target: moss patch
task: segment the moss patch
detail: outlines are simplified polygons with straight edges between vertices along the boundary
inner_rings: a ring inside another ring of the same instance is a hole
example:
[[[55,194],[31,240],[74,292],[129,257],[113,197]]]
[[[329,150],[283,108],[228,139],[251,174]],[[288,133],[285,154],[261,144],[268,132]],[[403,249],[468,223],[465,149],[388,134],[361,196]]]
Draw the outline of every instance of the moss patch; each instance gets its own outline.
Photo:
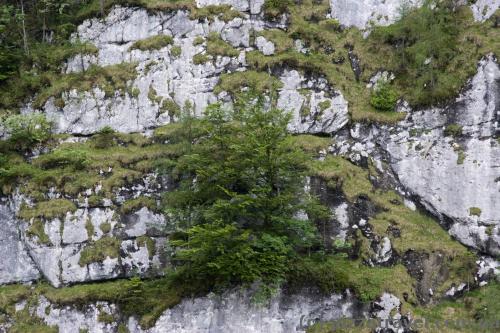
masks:
[[[85,71],[77,73],[72,73],[61,75],[53,75],[48,77],[50,84],[37,95],[33,102],[35,108],[41,108],[50,97],[61,97],[63,93],[75,89],[78,91],[89,91],[94,87],[100,87],[108,97],[113,96],[117,92],[125,93],[128,89],[128,83],[136,77],[137,73],[135,69],[135,64],[129,63],[123,63],[104,67],[92,65]]]
[[[82,267],[91,263],[104,261],[107,257],[111,258],[115,258],[119,257],[119,253],[121,241],[112,237],[106,236],[86,246],[81,252],[79,261],[79,265]]]
[[[43,218],[47,219],[64,218],[68,212],[72,213],[76,211],[76,205],[72,201],[65,199],[53,199],[51,200],[37,203],[34,207],[30,208],[25,205],[21,208],[18,214],[18,217],[25,220],[29,220],[33,218]]]
[[[237,57],[240,52],[230,44],[221,39],[219,34],[215,33],[216,32],[211,32],[207,38],[207,53],[215,57],[218,56]]]
[[[137,238],[137,245],[140,247],[146,246],[147,250],[148,250],[149,258],[152,259],[155,254],[156,250],[155,246],[155,242],[152,238],[145,235],[144,235]]]
[[[173,38],[172,36],[164,35],[157,35],[141,40],[137,41],[132,45],[130,46],[129,50],[132,50],[137,49],[142,51],[153,50],[158,50],[167,46],[173,44]]]
[[[234,96],[241,92],[242,87],[247,87],[256,92],[259,93],[271,92],[282,87],[281,81],[275,77],[267,73],[249,70],[248,71],[229,73],[225,73],[221,75],[220,80],[214,90],[215,95],[221,93],[219,92],[225,91]]]
[[[30,226],[27,231],[27,235],[31,237],[37,237],[38,243],[41,244],[46,245],[50,245],[51,243],[50,239],[48,236],[45,232],[44,228],[45,224],[41,219],[35,219],[33,223]]]

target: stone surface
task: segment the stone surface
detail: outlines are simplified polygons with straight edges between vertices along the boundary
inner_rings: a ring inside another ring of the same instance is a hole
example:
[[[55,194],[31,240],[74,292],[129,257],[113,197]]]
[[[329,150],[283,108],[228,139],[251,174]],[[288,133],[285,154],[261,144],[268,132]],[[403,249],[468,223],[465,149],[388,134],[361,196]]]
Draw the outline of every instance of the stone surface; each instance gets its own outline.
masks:
[[[295,70],[285,70],[281,77],[283,84],[277,103],[278,107],[292,114],[293,119],[289,126],[290,131],[298,133],[333,133],[337,131],[347,124],[348,120],[348,106],[347,102],[339,91],[330,91],[325,79],[316,79],[308,80]],[[315,89],[307,90],[302,90],[308,87]]]
[[[27,282],[37,280],[40,276],[39,272],[34,262],[30,256],[23,242],[20,237],[19,231],[17,226],[19,222],[15,217],[15,209],[12,202],[4,199],[0,201],[0,251],[2,260],[0,260],[0,284],[4,284],[18,282]]]
[[[108,97],[101,88],[95,87],[90,91],[71,90],[63,94],[64,107],[57,106],[53,97],[48,100],[42,110],[55,124],[55,132],[82,135],[95,133],[105,126],[109,126],[120,132],[140,132],[172,122],[177,116],[162,108],[164,102],[173,101],[181,108],[188,102],[193,106],[196,114],[200,115],[207,105],[218,101],[212,91],[219,80],[219,75],[225,72],[246,70],[244,51],[250,46],[250,32],[262,30],[267,24],[259,18],[236,18],[226,23],[216,19],[212,22],[191,20],[187,12],[160,13],[152,14],[143,9],[115,7],[105,19],[93,19],[82,22],[73,38],[94,44],[99,50],[97,55],[76,56],[68,61],[65,72],[79,72],[85,70],[92,64],[104,66],[126,63],[136,63],[137,77],[127,83],[127,90]],[[339,91],[329,89],[325,80],[318,78],[304,79],[295,70],[282,74],[286,85],[280,92],[278,105],[295,115],[291,130],[298,133],[332,133],[343,127],[348,122],[347,103]],[[221,38],[240,50],[240,56],[232,58],[219,56],[213,61],[198,65],[193,64],[193,56],[206,50],[204,45],[192,45],[196,37],[207,37],[210,32],[220,33]],[[129,50],[134,42],[159,34],[174,36],[174,44],[158,50]],[[240,1],[226,1],[238,10],[260,11],[261,2],[252,2]],[[275,53],[275,45],[260,35],[256,40],[256,47],[266,55]],[[182,49],[180,56],[173,56],[171,50],[174,46]],[[200,0],[198,6],[212,5],[213,1]],[[34,112],[28,104],[22,112]],[[129,27],[141,27],[136,30]],[[152,90],[154,97],[152,101],[151,94]],[[306,94],[301,94],[298,89]]]
[[[500,7],[500,0],[478,0],[474,2],[476,3],[471,4],[471,8],[475,19],[477,21],[484,21],[491,17]]]
[[[421,6],[424,1],[420,0],[330,0],[331,8],[331,17],[335,18],[342,24],[346,26],[354,26],[363,29],[368,29],[374,26],[386,26],[398,20],[402,9],[405,8],[409,9]],[[500,0],[478,0],[470,6],[476,21],[484,21],[493,15],[500,6]]]
[[[275,50],[275,48],[274,43],[271,42],[262,36],[258,36],[256,39],[256,45],[259,50],[260,51],[265,55],[270,55],[274,54]]]
[[[397,183],[397,188],[410,199],[416,200],[439,219],[450,234],[464,244],[495,256],[500,253],[500,238],[499,234],[500,214],[498,207],[500,200],[500,143],[497,137],[499,128],[498,119],[500,108],[500,68],[496,59],[492,54],[479,61],[477,72],[457,99],[444,108],[435,108],[417,111],[408,110],[407,118],[394,126],[366,125],[357,124],[353,127],[347,138],[340,135],[336,140],[334,152],[342,155],[357,163],[368,157],[388,162],[391,169],[383,171]],[[462,134],[454,136],[445,131],[451,125],[461,128]]]
[[[186,299],[174,307],[165,311],[153,327],[147,330],[143,330],[133,316],[125,322],[130,333],[231,333],[235,332],[248,333],[292,333],[305,332],[306,328],[319,320],[332,320],[354,316],[358,318],[366,316],[366,309],[356,302],[350,294],[342,295],[321,296],[307,291],[292,295],[280,294],[272,298],[268,305],[257,305],[251,302],[251,296],[247,291],[233,290],[217,296],[213,294],[203,297],[192,299]],[[103,302],[88,305],[80,308],[71,306],[58,307],[42,297],[35,312],[46,324],[59,326],[59,332],[66,333],[87,329],[89,333],[106,332],[116,332],[118,324],[114,323],[108,324],[99,322],[99,314],[104,313],[119,316],[116,306]]]
[[[368,28],[373,25],[389,25],[398,19],[400,11],[403,6],[409,6],[407,7],[418,6],[421,4],[421,0],[411,0],[407,1],[399,0],[331,0],[331,16],[337,19],[342,24],[346,26],[354,26],[363,29]]]

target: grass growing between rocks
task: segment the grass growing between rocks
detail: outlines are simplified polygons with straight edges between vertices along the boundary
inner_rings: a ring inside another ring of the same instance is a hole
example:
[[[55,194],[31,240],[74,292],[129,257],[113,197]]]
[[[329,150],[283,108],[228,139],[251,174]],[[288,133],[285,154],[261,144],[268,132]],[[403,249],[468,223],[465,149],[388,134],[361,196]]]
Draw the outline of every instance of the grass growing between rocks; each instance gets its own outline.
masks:
[[[134,63],[122,63],[120,64],[102,67],[91,65],[86,71],[77,73],[72,73],[61,75],[55,75],[47,77],[49,83],[47,87],[41,90],[33,102],[33,107],[38,108],[42,107],[50,97],[62,98],[62,93],[75,89],[78,91],[90,91],[93,87],[98,87],[102,89],[108,97],[114,96],[117,91],[123,94],[129,90],[129,82],[135,78],[137,74]]]
[[[323,161],[314,161],[311,166],[313,174],[321,178],[327,182],[327,186],[335,190],[341,190],[347,199],[353,203],[360,197],[368,198],[375,206],[377,212],[368,222],[372,227],[372,231],[380,237],[387,236],[391,241],[393,251],[402,256],[410,251],[444,258],[440,264],[444,267],[440,277],[431,278],[438,286],[436,291],[442,293],[449,289],[453,284],[457,285],[463,282],[474,282],[474,271],[476,256],[461,244],[453,240],[449,234],[440,226],[436,220],[417,210],[413,211],[405,206],[401,197],[393,191],[385,191],[374,187],[369,179],[379,177],[376,170],[370,167],[366,169],[357,166],[339,156],[329,156]],[[368,245],[360,247],[360,258],[367,259],[374,254]],[[361,236],[362,242],[366,242],[363,235],[357,234],[358,239]],[[410,308],[417,303],[409,301]],[[398,234],[392,231],[399,230]]]
[[[91,303],[101,301],[117,304],[123,316],[136,316],[143,327],[151,327],[163,311],[179,303],[183,296],[189,296],[193,289],[177,279],[176,274],[172,273],[163,278],[151,280],[142,280],[138,278],[124,279],[105,282],[82,284],[60,288],[55,288],[45,283],[39,283],[33,286],[23,285],[16,285],[0,286],[0,313],[16,320],[16,325],[20,329],[14,332],[52,332],[50,327],[44,328],[40,319],[35,316],[29,316],[28,308],[36,305],[40,296],[44,296],[56,307],[70,306],[83,307]],[[25,310],[16,313],[15,304],[24,300],[28,301]],[[24,327],[37,328],[39,324],[42,330],[20,330]]]
[[[164,35],[157,35],[141,40],[137,41],[131,46],[130,46],[129,50],[132,50],[137,49],[142,51],[153,50],[158,50],[167,46],[173,44],[173,38],[172,36]]]
[[[296,261],[291,269],[291,274],[289,282],[292,287],[313,285],[319,287],[320,290],[326,294],[334,292],[341,292],[348,288],[354,292],[358,299],[364,302],[369,302],[374,300],[384,292],[388,292],[393,294],[402,300],[404,293],[408,294],[408,298],[410,302],[416,302],[416,298],[413,285],[414,281],[404,266],[399,264],[392,267],[370,267],[357,260],[352,260],[340,254],[323,257],[314,258],[314,256],[307,258],[301,258]]]
[[[156,169],[156,164],[165,159],[173,158],[181,152],[181,147],[176,144],[161,144],[155,142],[156,138],[147,138],[139,134],[122,134],[112,133],[98,133],[85,142],[73,143],[62,143],[50,152],[41,155],[30,163],[19,154],[11,151],[6,151],[6,157],[0,175],[0,181],[3,193],[8,195],[16,185],[22,192],[35,200],[34,208],[26,207],[21,210],[20,218],[27,219],[38,217],[52,218],[64,216],[67,212],[76,210],[74,203],[66,199],[57,199],[49,200],[46,195],[52,187],[66,197],[77,198],[80,193],[88,189],[92,189],[98,184],[102,185],[98,196],[94,196],[89,202],[98,206],[104,197],[114,201],[115,191],[122,187],[140,181],[147,173]]]
[[[289,14],[289,28],[285,31],[274,29],[258,33],[275,44],[277,53],[271,56],[265,56],[257,51],[247,52],[247,59],[250,66],[257,71],[269,71],[284,65],[300,70],[305,73],[324,76],[332,86],[340,90],[349,103],[349,111],[354,121],[372,121],[386,123],[393,123],[402,119],[405,115],[389,111],[377,111],[370,103],[371,94],[366,85],[371,76],[378,70],[390,70],[396,73],[391,102],[401,96],[416,107],[426,106],[445,103],[456,96],[468,78],[475,74],[478,59],[491,52],[497,52],[500,47],[500,32],[494,17],[483,23],[474,22],[470,7],[462,6],[452,11],[445,1],[435,10],[429,10],[427,6],[411,11],[399,22],[388,27],[377,28],[366,40],[357,28],[342,29],[335,20],[325,18],[329,8],[328,1],[305,0],[297,4],[290,2],[268,0],[265,7],[269,7],[271,18],[284,12]],[[360,59],[361,74],[358,81],[353,73],[349,59],[350,51]],[[307,48],[305,54],[292,49],[295,39],[300,39]],[[429,65],[422,64],[427,59],[432,59]]]
[[[434,327],[430,326],[430,332],[493,332],[498,330],[500,321],[500,304],[497,299],[500,299],[500,283],[497,281],[492,281],[487,285],[478,289],[468,292],[459,298],[454,300],[446,300],[432,306],[415,309],[414,313],[416,318],[422,318],[430,323],[449,321],[449,327]]]

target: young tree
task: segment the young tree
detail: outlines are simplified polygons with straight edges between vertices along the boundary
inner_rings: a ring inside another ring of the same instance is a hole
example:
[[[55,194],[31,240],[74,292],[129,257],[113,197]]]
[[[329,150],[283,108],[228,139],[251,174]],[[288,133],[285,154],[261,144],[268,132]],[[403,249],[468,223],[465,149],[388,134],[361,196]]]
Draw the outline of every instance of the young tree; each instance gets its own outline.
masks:
[[[287,128],[291,116],[271,106],[266,108],[263,98],[248,97],[235,105],[234,110],[229,110],[218,104],[208,106],[203,122],[206,132],[192,148],[190,153],[180,158],[175,168],[181,183],[177,190],[166,194],[166,210],[178,224],[179,230],[172,243],[177,249],[174,259],[187,279],[209,288],[244,283],[261,282],[265,285],[276,285],[284,280],[290,260],[297,254],[310,248],[317,240],[315,227],[309,219],[299,218],[301,212],[310,212],[315,202],[304,190],[306,155],[300,150],[292,146]]]

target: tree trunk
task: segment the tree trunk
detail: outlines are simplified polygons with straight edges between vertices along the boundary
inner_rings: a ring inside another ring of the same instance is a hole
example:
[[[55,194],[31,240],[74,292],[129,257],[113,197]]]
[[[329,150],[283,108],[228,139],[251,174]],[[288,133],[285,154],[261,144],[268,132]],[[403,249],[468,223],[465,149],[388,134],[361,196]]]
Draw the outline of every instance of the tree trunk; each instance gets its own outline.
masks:
[[[100,11],[101,17],[104,17],[104,1],[106,0],[100,0]]]
[[[21,11],[22,17],[22,22],[23,40],[23,44],[24,50],[26,55],[29,55],[29,50],[27,36],[25,24],[24,8],[24,4],[23,0],[20,0]]]

